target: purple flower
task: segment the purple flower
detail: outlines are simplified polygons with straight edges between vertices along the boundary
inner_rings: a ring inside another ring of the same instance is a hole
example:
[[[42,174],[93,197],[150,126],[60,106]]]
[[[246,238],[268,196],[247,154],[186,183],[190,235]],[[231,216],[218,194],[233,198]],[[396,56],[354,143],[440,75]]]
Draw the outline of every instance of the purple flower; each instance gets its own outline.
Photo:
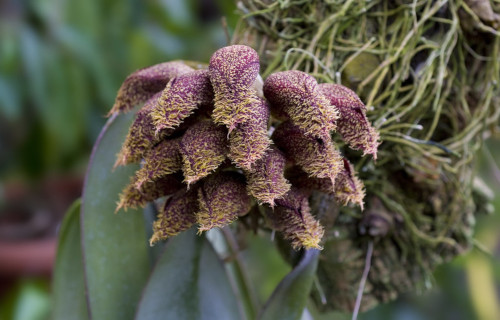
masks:
[[[131,180],[131,183],[122,191],[116,210],[116,212],[122,208],[126,209],[131,208],[144,207],[147,203],[167,195],[171,194],[184,187],[182,183],[179,175],[172,174],[165,176],[153,181],[149,181],[142,184],[140,189],[136,188],[137,182],[135,175]]]
[[[316,219],[311,214],[307,196],[297,189],[293,188],[283,198],[275,201],[277,205],[272,212],[269,212],[268,216],[274,228],[282,233],[285,239],[289,240],[294,249],[298,249],[302,247],[307,248],[312,248],[321,249],[320,242],[324,233],[324,229]]]
[[[286,194],[290,189],[290,185],[284,176],[284,170],[286,162],[286,159],[282,152],[275,148],[270,148],[262,159],[258,160],[254,165],[252,171],[245,172],[247,179],[247,189],[250,195],[256,198],[259,202],[266,203],[273,207],[276,199],[280,198]]]
[[[210,76],[215,95],[215,105],[213,115],[214,122],[218,124],[224,124],[231,132],[238,124],[245,123],[249,118],[254,117],[255,110],[258,106],[260,102],[257,98],[257,94],[253,85],[258,76],[260,67],[258,54],[255,50],[247,46],[241,45],[234,45],[219,49],[211,57],[209,66]]]
[[[185,182],[189,185],[210,174],[226,159],[227,151],[227,145],[226,141],[227,131],[224,127],[215,125],[211,120],[203,120],[193,125],[186,131],[181,140],[180,149],[183,161],[183,170]]]
[[[246,190],[244,177],[234,172],[220,172],[206,179],[198,190],[199,210],[196,214],[200,232],[209,230],[215,227],[223,227],[237,219],[239,215],[242,216],[248,213],[251,207],[251,202]]]
[[[175,129],[190,115],[199,108],[212,108],[214,96],[209,76],[208,70],[197,70],[174,78],[170,81],[162,92],[151,112],[151,117],[157,132],[166,129]]]
[[[114,113],[121,112],[128,112],[136,105],[145,101],[157,93],[164,89],[169,80],[176,76],[192,71],[192,68],[179,61],[173,61],[171,62],[161,63],[150,67],[141,69],[136,71],[127,77],[121,86],[119,90],[113,107],[108,114],[108,116]]]
[[[264,95],[270,103],[273,114],[282,115],[287,115],[294,124],[301,129],[304,134],[314,137],[323,138],[328,137],[331,131],[335,130],[335,123],[337,115],[334,107],[330,107],[330,102],[325,98],[320,90],[316,81],[313,77],[301,71],[291,70],[272,74],[265,80],[263,89]]]
[[[335,106],[339,113],[339,117],[337,121],[337,130],[345,141],[354,149],[363,151],[363,155],[372,154],[375,160],[377,157],[377,151],[379,143],[379,134],[371,125],[366,116],[366,107],[357,95],[351,90],[341,85],[335,84],[320,84],[320,90],[333,106]]]
[[[181,190],[166,200],[162,210],[158,215],[156,220],[153,224],[153,235],[150,240],[151,245],[161,240],[164,240],[190,228],[196,221],[196,217],[195,214],[198,210],[197,193],[198,189],[194,188],[189,190]]]
[[[258,160],[262,158],[269,146],[271,142],[268,136],[269,108],[267,102],[263,99],[259,99],[259,104],[255,104],[255,116],[251,118],[246,122],[238,125],[229,135],[229,152],[228,157],[239,167],[245,170],[251,170],[252,165]]]
[[[156,180],[162,177],[176,172],[182,170],[182,158],[180,152],[180,138],[175,138],[177,139],[164,140],[144,154],[144,163],[141,169],[136,172],[136,186],[139,190],[142,184],[147,182]]]
[[[323,178],[328,178],[333,182],[338,174],[342,169],[343,165],[341,156],[339,152],[335,147],[330,137],[322,138],[317,138],[307,135],[297,126],[288,121],[279,125],[274,132],[272,138],[276,145],[285,153],[286,157],[294,162],[298,165],[307,173],[312,177]]]

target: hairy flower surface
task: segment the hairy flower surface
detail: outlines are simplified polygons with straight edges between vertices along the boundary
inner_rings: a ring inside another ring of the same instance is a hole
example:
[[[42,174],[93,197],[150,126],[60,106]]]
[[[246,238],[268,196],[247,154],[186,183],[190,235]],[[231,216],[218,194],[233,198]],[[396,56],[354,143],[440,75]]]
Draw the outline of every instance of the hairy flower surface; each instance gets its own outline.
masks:
[[[238,124],[245,123],[250,118],[254,116],[255,111],[260,103],[253,85],[257,79],[260,67],[258,54],[255,50],[247,46],[239,45],[225,47],[220,49],[214,53],[210,60],[209,67],[210,77],[215,94],[215,104],[213,116],[214,121],[218,124],[223,124],[228,128],[230,133]]]
[[[276,148],[270,148],[264,157],[256,162],[252,171],[246,172],[246,176],[248,181],[247,187],[249,194],[256,198],[259,202],[269,204],[272,208],[275,204],[275,200],[285,195],[290,189],[290,185],[284,176],[284,172],[286,161],[284,154]]]
[[[319,88],[316,80],[311,76],[304,72],[295,70],[273,73],[265,80],[263,89],[264,95],[268,100],[275,113],[288,115],[292,122],[304,132],[304,134],[321,138],[328,137],[331,131],[335,130],[335,122],[337,118],[337,113],[335,109],[325,97]]]
[[[254,111],[255,115],[246,122],[236,126],[229,136],[229,157],[237,166],[246,170],[251,170],[253,164],[263,156],[270,145],[271,141],[268,135],[269,109],[267,102],[263,99],[259,98],[259,103],[254,105],[255,109]]]
[[[363,209],[364,187],[348,160],[342,157],[330,134],[336,129],[351,147],[376,156],[378,134],[366,118],[364,105],[352,91],[338,85],[318,85],[314,77],[299,71],[289,71],[272,74],[265,80],[262,93],[262,79],[259,75],[259,57],[253,48],[237,45],[223,48],[213,54],[208,69],[172,71],[169,83],[163,84],[138,112],[119,154],[116,164],[141,163],[141,167],[121,195],[117,209],[142,206],[161,197],[168,196],[154,226],[154,233],[150,243],[173,236],[197,224],[200,232],[227,225],[249,212],[253,206],[267,205],[267,220],[257,218],[261,211],[254,208],[257,223],[265,227],[264,221],[270,221],[273,228],[281,232],[294,248],[319,248],[324,229],[311,213],[308,197],[315,190],[324,192],[340,205],[357,204]],[[141,83],[128,80],[129,90],[141,88]]]
[[[197,190],[198,189],[194,188],[189,190],[181,190],[166,200],[162,209],[153,225],[153,234],[150,240],[151,245],[161,240],[164,240],[190,228],[196,221],[195,213],[198,211]]]
[[[179,176],[173,174],[171,175],[165,176],[153,181],[149,181],[141,185],[140,189],[136,188],[137,182],[136,177],[132,177],[130,184],[122,191],[116,210],[117,211],[122,208],[126,209],[131,208],[144,207],[147,203],[162,197],[173,193],[183,187]]]
[[[180,149],[183,161],[183,171],[186,183],[189,185],[208,175],[218,168],[221,163],[226,159],[227,151],[227,147],[226,142],[227,132],[224,127],[215,125],[211,120],[205,120],[197,123],[188,129],[182,138],[180,144]]]
[[[151,112],[151,117],[157,132],[166,129],[175,129],[190,115],[197,109],[201,107],[209,107],[213,105],[213,100],[214,96],[208,70],[197,70],[179,76],[174,78],[170,81],[162,92]]]
[[[308,176],[301,168],[294,167],[286,172],[286,176],[294,186],[302,190],[316,190],[333,195],[339,204],[346,205],[350,203],[359,205],[362,210],[364,206],[363,200],[365,193],[363,184],[357,177],[354,169],[347,159],[343,158],[343,165],[341,170],[335,180],[335,184],[332,184],[332,180],[325,178],[317,178]]]
[[[196,214],[196,218],[199,225],[199,231],[206,231],[216,227],[223,227],[237,219],[238,217],[247,214],[251,207],[251,201],[246,191],[244,177],[237,173],[233,172],[221,172],[209,177],[198,190],[199,210]]]
[[[174,173],[182,169],[182,159],[180,151],[180,144],[181,138],[175,138],[177,139],[164,140],[144,154],[144,164],[141,169],[136,172],[136,186],[139,190],[142,184],[148,181],[153,181],[164,176]]]
[[[339,113],[339,117],[337,121],[337,130],[341,135],[344,141],[346,142],[354,149],[363,151],[363,155],[370,154],[376,159],[379,142],[379,134],[371,125],[366,116],[366,107],[355,92],[341,85],[335,84],[319,84],[320,90],[333,106],[335,106]]]
[[[282,232],[284,238],[290,241],[293,248],[298,249],[302,247],[321,249],[320,242],[324,233],[324,229],[316,219],[312,216],[306,194],[305,194],[294,188],[287,193],[283,199],[276,200],[277,205],[272,212],[268,214],[270,221],[275,229]]]
[[[173,61],[158,64],[150,67],[138,70],[127,77],[119,90],[113,107],[110,111],[108,115],[119,112],[128,112],[136,105],[145,101],[155,94],[163,90],[166,84],[174,77],[193,71],[193,69],[180,61]]]
[[[307,135],[297,126],[288,121],[279,125],[273,133],[273,140],[278,147],[286,154],[287,158],[293,161],[312,177],[325,178],[335,181],[337,175],[342,169],[342,159],[340,154],[333,143],[330,137],[324,138],[315,138]]]

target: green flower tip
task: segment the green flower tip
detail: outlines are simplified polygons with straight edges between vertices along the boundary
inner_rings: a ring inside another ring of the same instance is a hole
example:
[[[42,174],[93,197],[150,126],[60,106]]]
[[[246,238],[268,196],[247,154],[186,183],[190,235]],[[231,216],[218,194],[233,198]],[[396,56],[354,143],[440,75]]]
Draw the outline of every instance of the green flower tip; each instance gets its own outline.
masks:
[[[159,64],[138,70],[127,77],[119,89],[114,105],[107,115],[109,116],[115,113],[128,112],[136,105],[145,101],[155,94],[161,91],[171,78],[192,71],[192,68],[179,61],[173,61]]]

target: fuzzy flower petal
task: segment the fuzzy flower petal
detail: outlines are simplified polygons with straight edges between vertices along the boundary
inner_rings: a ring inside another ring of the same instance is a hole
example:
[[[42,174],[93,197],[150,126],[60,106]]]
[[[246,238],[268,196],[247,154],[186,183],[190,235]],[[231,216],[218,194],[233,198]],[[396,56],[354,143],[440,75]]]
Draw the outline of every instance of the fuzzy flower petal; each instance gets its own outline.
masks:
[[[253,109],[258,107],[259,102],[258,97],[253,85],[257,79],[260,67],[258,54],[255,50],[247,46],[241,45],[235,45],[222,48],[215,52],[211,58],[209,64],[210,78],[214,89],[215,97],[215,104],[213,116],[214,121],[218,124],[224,124],[231,132],[238,124],[246,122],[249,118],[253,117]]]
[[[364,185],[357,177],[353,167],[344,157],[342,169],[337,176],[335,180],[335,186],[330,179],[309,177],[304,171],[297,167],[287,170],[286,177],[289,179],[293,186],[303,190],[317,190],[334,196],[337,201],[343,205],[347,205],[349,203],[358,204],[363,211],[364,205],[363,201],[365,194]]]
[[[150,149],[154,144],[158,142],[160,138],[155,135],[155,128],[150,117],[150,113],[160,95],[160,92],[149,99],[137,113],[135,120],[131,126],[117,158],[115,166],[124,165],[131,163],[138,163],[146,151]]]
[[[251,170],[252,165],[264,155],[271,142],[268,135],[269,108],[267,102],[263,99],[259,99],[260,103],[255,105],[255,117],[251,118],[246,122],[237,126],[229,135],[229,157],[237,166],[246,170]]]
[[[277,199],[285,195],[290,189],[290,185],[284,176],[284,170],[286,162],[286,159],[282,152],[275,148],[270,148],[264,156],[264,157],[256,162],[254,166],[254,170],[250,172],[245,172],[247,179],[247,189],[249,193],[259,201],[263,203],[267,203],[273,207],[276,199]]]
[[[321,249],[319,243],[324,233],[324,229],[316,219],[312,216],[308,202],[307,196],[296,189],[292,188],[283,199],[276,200],[277,205],[274,209],[274,211],[269,213],[269,217],[273,227],[278,231],[282,232],[284,238],[290,241],[293,249],[300,249],[300,247]]]
[[[176,76],[192,71],[192,68],[179,61],[173,61],[159,64],[146,68],[141,69],[136,71],[127,77],[119,90],[113,107],[109,112],[108,116],[116,112],[126,112],[130,110],[136,105],[145,101],[155,94],[164,89],[169,80]]]
[[[182,190],[167,199],[163,207],[162,212],[158,214],[157,219],[153,224],[153,234],[150,240],[151,245],[161,240],[163,240],[176,235],[183,231],[187,230],[196,222],[196,218],[195,214],[198,209],[197,194],[197,189],[192,189],[188,190]]]
[[[273,73],[265,80],[263,89],[264,95],[268,100],[274,113],[278,115],[286,114],[296,126],[297,126],[306,134],[315,137],[328,137],[331,131],[335,130],[335,122],[338,116],[335,108],[330,106],[330,102],[326,99],[320,90],[316,81],[313,77],[303,72],[295,70]]]
[[[196,214],[197,220],[199,224],[199,231],[206,231],[216,227],[222,227],[236,220],[238,216],[242,216],[249,212],[251,205],[251,201],[246,191],[244,178],[240,175],[234,172],[221,172],[217,174],[210,176],[199,189],[198,193],[199,205],[199,210]]]
[[[168,128],[173,129],[177,127],[190,115],[197,109],[201,107],[212,106],[214,95],[209,76],[208,70],[197,70],[186,74],[181,75],[172,79],[161,93],[156,106],[152,110],[151,115],[153,123],[156,128],[157,132]]]
[[[144,157],[144,164],[141,169],[136,172],[136,188],[140,189],[143,183],[156,180],[162,177],[176,172],[182,169],[182,158],[180,152],[180,138],[175,138],[177,139],[164,140],[146,153]]]
[[[272,138],[275,143],[285,154],[287,158],[293,161],[312,177],[323,178],[327,178],[334,182],[337,175],[342,169],[343,165],[341,156],[330,138],[316,138],[305,135],[301,129],[293,124],[289,120],[279,125],[274,132]]]
[[[339,113],[339,118],[337,121],[337,130],[345,141],[354,149],[363,151],[363,155],[372,154],[374,159],[376,159],[379,142],[379,133],[371,125],[366,116],[366,107],[355,92],[341,85],[335,84],[319,84],[320,88],[326,98],[335,106]]]
[[[226,141],[227,139],[227,130],[223,127],[215,125],[211,120],[205,120],[197,123],[189,128],[181,139],[180,148],[183,161],[183,171],[186,183],[189,185],[208,175],[212,172],[226,159],[227,151]]]
[[[116,211],[122,208],[126,209],[131,208],[144,207],[147,203],[167,195],[171,194],[184,187],[179,176],[174,174],[166,176],[154,181],[149,181],[141,185],[141,189],[136,188],[137,183],[136,176],[132,177],[131,182],[122,192],[117,206]]]

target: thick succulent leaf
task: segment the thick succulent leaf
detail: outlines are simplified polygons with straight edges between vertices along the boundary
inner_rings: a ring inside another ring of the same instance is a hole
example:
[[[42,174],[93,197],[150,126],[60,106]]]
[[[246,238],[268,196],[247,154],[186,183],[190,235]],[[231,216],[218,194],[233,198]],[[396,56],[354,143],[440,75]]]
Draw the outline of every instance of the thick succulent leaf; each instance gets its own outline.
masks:
[[[85,285],[82,254],[80,240],[80,200],[77,200],[70,208],[66,214],[60,230],[56,262],[53,277],[52,295],[53,299],[52,320],[84,320],[89,319],[85,294]]]
[[[318,262],[319,250],[311,249],[305,252],[303,257],[296,267],[282,280],[269,299],[263,309],[259,317],[260,320],[266,320],[285,319],[289,320],[300,319],[308,299]]]
[[[224,267],[206,238],[197,236],[193,228],[171,239],[167,244],[164,252],[158,262],[144,291],[136,316],[136,320],[163,319],[216,319],[220,320],[224,319],[233,320],[243,319],[237,300],[225,271]]]
[[[82,205],[82,232],[84,267],[86,278],[87,295],[91,317],[97,319],[132,319],[140,296],[150,271],[150,262],[147,249],[147,240],[142,210],[131,210],[114,214],[119,193],[139,166],[133,165],[122,167],[112,170],[115,157],[126,135],[133,118],[133,112],[125,115],[113,116],[105,126],[97,141],[92,154],[85,182]]]

